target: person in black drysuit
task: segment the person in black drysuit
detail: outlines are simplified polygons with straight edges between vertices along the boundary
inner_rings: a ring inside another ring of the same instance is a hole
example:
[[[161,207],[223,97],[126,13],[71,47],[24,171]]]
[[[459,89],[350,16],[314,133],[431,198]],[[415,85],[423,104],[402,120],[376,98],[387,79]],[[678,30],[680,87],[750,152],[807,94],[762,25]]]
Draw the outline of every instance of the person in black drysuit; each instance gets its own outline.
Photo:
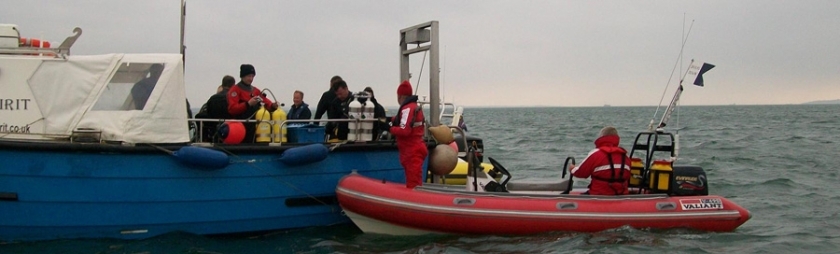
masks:
[[[225,75],[222,80],[222,84],[216,94],[212,95],[202,107],[199,112],[195,117],[205,119],[229,119],[231,117],[228,111],[227,98],[227,94],[229,90],[235,83],[235,78],[229,75]],[[210,121],[202,121],[202,134],[201,141],[208,141],[215,142],[214,137],[215,137],[218,126],[222,122]]]
[[[314,120],[318,120],[322,119],[323,115],[327,112],[327,119],[334,119],[340,116],[338,115],[332,115],[328,113],[329,108],[332,103],[336,98],[335,91],[335,87],[334,87],[336,83],[343,80],[340,76],[336,75],[330,79],[330,86],[329,90],[323,93],[317,105]],[[334,133],[335,123],[326,122],[325,127],[325,132],[328,136],[330,133]]]

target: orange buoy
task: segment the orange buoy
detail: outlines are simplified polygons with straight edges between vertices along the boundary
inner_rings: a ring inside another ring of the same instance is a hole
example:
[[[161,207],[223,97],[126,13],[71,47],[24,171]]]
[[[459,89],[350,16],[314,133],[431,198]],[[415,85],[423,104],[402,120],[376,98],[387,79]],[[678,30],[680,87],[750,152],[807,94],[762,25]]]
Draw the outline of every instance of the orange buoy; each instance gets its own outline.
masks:
[[[39,39],[35,38],[30,38],[20,37],[19,45],[23,47],[27,47],[46,48],[50,48],[51,44],[47,41],[43,41]]]
[[[42,40],[35,38],[30,38],[20,37],[19,42],[19,47],[45,48],[50,48],[51,46],[49,42],[44,40],[43,42]],[[55,56],[55,54],[53,53],[40,53],[40,56],[41,55],[46,56]],[[39,54],[27,54],[28,55],[39,55]]]
[[[241,143],[244,139],[246,130],[243,124],[244,123],[232,121],[228,121],[220,125],[219,132],[224,144],[237,144]]]

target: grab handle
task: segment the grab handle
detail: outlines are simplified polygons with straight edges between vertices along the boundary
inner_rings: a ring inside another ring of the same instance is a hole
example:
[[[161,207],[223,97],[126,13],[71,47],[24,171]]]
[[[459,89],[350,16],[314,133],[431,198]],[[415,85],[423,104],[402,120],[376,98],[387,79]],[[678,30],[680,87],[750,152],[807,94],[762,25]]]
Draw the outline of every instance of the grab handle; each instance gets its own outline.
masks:
[[[574,157],[569,156],[571,157],[567,157],[564,163],[561,179],[565,179],[567,169],[568,169],[569,164],[570,160],[572,164],[576,164]],[[573,185],[573,177],[569,171],[570,176],[569,177],[569,181],[566,190],[561,194],[568,194],[571,192]]]

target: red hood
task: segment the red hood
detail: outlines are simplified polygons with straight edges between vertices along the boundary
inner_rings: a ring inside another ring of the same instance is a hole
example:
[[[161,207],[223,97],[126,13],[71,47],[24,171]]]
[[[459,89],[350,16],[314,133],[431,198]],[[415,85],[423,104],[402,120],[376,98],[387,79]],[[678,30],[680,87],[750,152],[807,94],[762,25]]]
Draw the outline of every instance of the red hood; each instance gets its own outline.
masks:
[[[599,138],[594,141],[595,145],[597,148],[608,147],[616,147],[618,146],[620,141],[620,137],[617,135],[607,135]]]

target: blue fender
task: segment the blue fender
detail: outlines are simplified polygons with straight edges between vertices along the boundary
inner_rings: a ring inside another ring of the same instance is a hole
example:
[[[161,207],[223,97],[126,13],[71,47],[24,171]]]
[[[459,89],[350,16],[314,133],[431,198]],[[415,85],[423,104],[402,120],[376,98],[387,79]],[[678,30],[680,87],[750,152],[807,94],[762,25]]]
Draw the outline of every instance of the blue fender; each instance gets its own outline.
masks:
[[[302,146],[288,149],[282,153],[279,159],[282,163],[292,166],[301,165],[322,161],[322,160],[326,159],[329,152],[328,148],[322,144],[312,144],[308,145]]]
[[[230,162],[228,155],[220,151],[214,150],[209,148],[188,146],[185,146],[173,152],[173,156],[183,163],[189,165],[198,166],[213,169],[220,169],[226,167]]]

